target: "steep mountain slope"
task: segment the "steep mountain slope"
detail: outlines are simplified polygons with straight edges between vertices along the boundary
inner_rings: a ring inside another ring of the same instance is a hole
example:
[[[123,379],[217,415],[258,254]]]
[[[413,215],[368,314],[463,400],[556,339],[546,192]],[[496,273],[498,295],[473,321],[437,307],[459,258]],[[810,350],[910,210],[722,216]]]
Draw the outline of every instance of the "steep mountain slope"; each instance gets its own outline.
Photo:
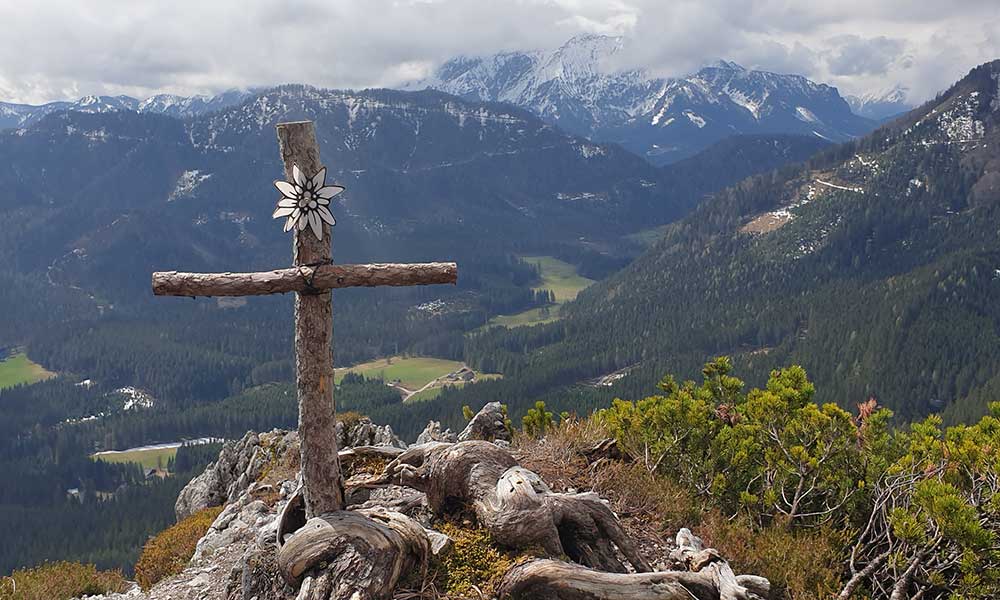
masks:
[[[0,102],[0,130],[4,129],[26,127],[36,123],[47,115],[57,112],[70,110],[89,113],[102,113],[118,111],[132,111],[146,113],[163,114],[176,117],[192,117],[221,109],[238,104],[251,96],[252,92],[244,90],[231,90],[214,96],[195,96],[187,97],[168,94],[161,94],[142,100],[126,96],[87,96],[75,101],[60,101],[37,105],[16,104]]]
[[[621,273],[584,291],[560,324],[530,332],[511,331],[488,341],[496,351],[478,348],[481,357],[498,357],[515,339],[520,348],[535,349],[525,364],[547,363],[574,377],[594,376],[627,368],[652,382],[657,373],[680,370],[693,374],[707,355],[731,353],[759,378],[776,365],[801,362],[816,381],[822,400],[849,405],[874,395],[906,419],[946,408],[955,418],[983,410],[966,399],[984,400],[979,390],[996,385],[1000,366],[1000,160],[1000,60],[977,68],[940,98],[859,141],[832,148],[799,167],[787,167],[771,175],[751,178],[703,203],[694,213],[668,228],[664,239]]]
[[[591,139],[616,142],[659,165],[685,158],[734,133],[788,133],[812,135],[832,141],[843,141],[869,132],[876,123],[854,114],[836,89],[798,76],[747,70],[735,63],[723,61],[680,79],[652,78],[641,70],[609,71],[608,62],[622,47],[622,38],[588,35],[574,38],[552,52],[510,52],[484,57],[460,57],[444,63],[431,78],[410,85],[414,88],[431,87],[466,98],[501,101],[528,108],[549,122]]]
[[[404,250],[415,257],[431,247],[464,254],[463,241],[476,238],[484,250],[573,242],[584,236],[610,238],[679,216],[665,191],[658,188],[659,171],[615,146],[598,145],[564,134],[526,112],[506,106],[466,102],[435,92],[410,93],[389,91],[341,92],[291,86],[271,90],[241,105],[183,123],[163,116],[120,112],[106,114],[58,113],[27,129],[0,134],[0,189],[0,212],[23,225],[0,236],[0,252],[22,270],[42,269],[57,262],[66,282],[103,279],[104,261],[137,260],[146,269],[167,258],[183,259],[194,268],[235,268],[235,256],[253,262],[285,258],[287,239],[270,219],[277,169],[273,125],[280,120],[314,118],[331,176],[349,188],[338,208],[338,254],[346,258],[403,258]],[[132,248],[138,238],[145,240],[142,250]]]

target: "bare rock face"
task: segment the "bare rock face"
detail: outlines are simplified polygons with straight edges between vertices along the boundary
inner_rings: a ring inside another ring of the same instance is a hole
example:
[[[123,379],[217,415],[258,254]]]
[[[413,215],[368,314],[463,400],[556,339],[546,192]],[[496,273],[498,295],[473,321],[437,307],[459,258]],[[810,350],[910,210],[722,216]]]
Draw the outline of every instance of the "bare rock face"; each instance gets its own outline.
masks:
[[[388,425],[381,426],[375,424],[367,417],[362,417],[355,422],[346,425],[342,422],[338,421],[336,425],[337,445],[342,449],[360,446],[386,446],[404,449],[407,448],[407,444],[399,439]]]
[[[225,446],[218,461],[182,492],[177,514],[190,513],[214,502],[227,504],[197,546],[185,569],[144,591],[134,588],[125,593],[107,595],[101,600],[370,600],[391,598],[405,575],[424,580],[430,559],[453,550],[453,541],[432,527],[444,517],[473,513],[477,523],[488,529],[495,542],[510,548],[537,547],[560,559],[538,558],[520,563],[505,573],[496,597],[506,600],[606,600],[611,597],[644,600],[736,599],[761,600],[769,595],[767,579],[736,574],[715,549],[704,549],[700,540],[684,529],[677,536],[678,551],[670,553],[676,569],[654,572],[609,507],[596,493],[553,492],[537,474],[519,465],[514,455],[503,447],[509,437],[506,415],[500,403],[490,403],[472,419],[461,442],[428,441],[404,450],[392,445],[392,430],[358,422],[341,433],[355,446],[339,451],[347,486],[369,492],[347,509],[305,519],[298,465],[298,438],[294,432],[251,433]],[[427,435],[440,434],[440,425],[431,423]]]
[[[458,441],[458,436],[449,429],[442,431],[440,422],[431,420],[423,431],[418,436],[415,443],[417,445],[435,441],[440,442],[446,442],[453,443]]]
[[[507,415],[502,405],[498,402],[490,402],[485,405],[470,421],[466,427],[458,436],[458,441],[480,440],[492,442],[510,442],[510,432],[507,426]]]
[[[241,439],[225,443],[218,459],[181,491],[175,505],[175,513],[178,521],[205,508],[233,502],[257,480],[275,457],[283,455],[291,445],[298,445],[298,432],[277,430],[260,434],[249,432]],[[408,446],[399,439],[388,425],[382,426],[374,424],[366,416],[346,426],[341,422],[337,423],[338,448],[347,448],[361,446],[386,446],[404,449]]]
[[[193,480],[181,491],[175,504],[175,513],[178,521],[203,509],[235,501],[251,484],[258,479],[273,457],[283,454],[289,444],[297,442],[297,433],[280,430],[275,430],[269,433],[259,434],[249,431],[242,439],[225,443],[219,455],[219,459]]]

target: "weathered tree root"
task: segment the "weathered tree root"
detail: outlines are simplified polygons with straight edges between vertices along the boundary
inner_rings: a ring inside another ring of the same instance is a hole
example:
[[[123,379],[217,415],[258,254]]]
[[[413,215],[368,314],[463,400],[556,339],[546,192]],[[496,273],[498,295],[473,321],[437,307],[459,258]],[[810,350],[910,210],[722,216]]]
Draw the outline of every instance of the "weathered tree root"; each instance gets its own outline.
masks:
[[[279,547],[277,558],[279,570],[288,583],[294,586],[301,585],[298,600],[337,600],[383,598],[390,597],[402,575],[418,568],[422,579],[426,571],[427,561],[431,554],[431,539],[420,523],[400,513],[377,509],[339,511],[310,519]]]
[[[699,539],[683,528],[676,538],[680,547],[671,553],[671,558],[687,566],[689,571],[669,571],[627,574],[602,572],[557,560],[537,559],[517,565],[506,573],[499,587],[498,597],[502,599],[523,600],[617,600],[623,598],[635,600],[758,600],[770,597],[770,585],[767,579],[754,576],[736,576],[727,562],[713,549],[703,549]]]
[[[718,568],[709,567],[697,572],[671,571],[626,574],[601,572],[578,565],[550,559],[536,559],[511,568],[506,574],[498,590],[498,597],[502,599],[531,600],[618,600],[626,598],[633,600],[752,600],[768,597],[769,589],[766,579],[746,576],[734,577],[731,583],[724,583]]]
[[[566,557],[578,564],[549,559],[537,559],[516,565],[506,573],[498,591],[499,598],[515,600],[609,600],[622,598],[652,600],[760,600],[769,596],[769,583],[765,578],[735,575],[728,563],[713,549],[704,549],[701,540],[685,529],[677,534],[677,548],[670,556],[680,569],[653,573],[606,504],[595,493],[569,494],[554,493],[536,474],[518,465],[511,452],[486,441],[467,441],[455,443],[431,442],[400,451],[362,447],[340,454],[345,461],[370,458],[390,459],[382,475],[355,483],[361,488],[400,484],[425,493],[428,507],[439,516],[471,513],[499,545],[515,549],[539,548],[550,557]],[[428,556],[443,546],[441,534],[427,530],[408,516],[382,508],[340,511],[305,521],[302,502],[293,497],[280,517],[278,529],[278,560],[280,572],[293,585],[301,584],[298,600],[346,600],[390,598],[403,572],[425,573]]]
[[[466,441],[453,444],[437,442],[411,447],[388,465],[385,477],[426,493],[431,510],[439,515],[452,514],[471,509],[480,525],[487,527],[496,543],[512,548],[540,547],[550,556],[567,556],[573,561],[606,571],[625,572],[626,568],[619,556],[619,551],[636,571],[645,572],[651,570],[622,529],[616,517],[595,493],[561,494],[552,492],[538,475],[518,465],[510,452],[491,443],[480,441]]]

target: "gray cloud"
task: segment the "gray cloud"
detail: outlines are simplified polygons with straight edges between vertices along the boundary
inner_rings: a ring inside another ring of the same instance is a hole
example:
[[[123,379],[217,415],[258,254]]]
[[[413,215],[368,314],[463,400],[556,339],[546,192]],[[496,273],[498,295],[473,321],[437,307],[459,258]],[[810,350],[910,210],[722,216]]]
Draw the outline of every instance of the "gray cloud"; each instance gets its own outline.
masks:
[[[807,3],[794,0],[293,0],[176,0],[172,2],[137,2],[58,0],[28,3],[18,0],[0,0],[0,21],[6,25],[0,44],[0,100],[36,102],[95,93],[125,93],[143,97],[157,92],[210,93],[233,87],[299,82],[331,87],[391,86],[423,75],[451,55],[555,47],[578,32],[623,34],[630,41],[614,67],[642,67],[663,75],[680,75],[722,56],[758,68],[803,74],[835,85],[847,92],[863,92],[902,83],[921,99],[947,86],[976,64],[1000,56],[1000,4],[994,0],[952,0],[946,4],[907,0],[840,0],[834,3]]]
[[[904,58],[903,54],[906,44],[904,40],[879,36],[871,38],[864,38],[852,34],[836,36],[826,42],[835,49],[827,55],[827,63],[830,73],[836,75],[881,75],[886,74],[893,63]]]

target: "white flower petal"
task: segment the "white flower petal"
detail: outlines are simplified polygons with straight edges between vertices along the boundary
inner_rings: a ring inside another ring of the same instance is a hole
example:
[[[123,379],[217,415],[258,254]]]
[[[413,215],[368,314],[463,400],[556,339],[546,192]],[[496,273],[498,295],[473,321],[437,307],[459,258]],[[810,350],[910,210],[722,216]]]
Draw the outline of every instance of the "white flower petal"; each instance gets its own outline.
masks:
[[[298,205],[297,201],[293,198],[282,198],[277,204],[278,207],[294,207]]]
[[[320,206],[316,211],[318,213],[322,220],[332,226],[336,225],[336,221],[334,217],[330,211],[324,206]]]
[[[291,230],[295,227],[296,220],[294,216],[290,216],[286,221],[283,230],[285,233]]]
[[[291,215],[295,211],[295,207],[283,207],[279,206],[273,213],[272,218],[276,218],[287,217]]]
[[[308,213],[302,213],[297,220],[297,228],[300,232],[304,230],[308,224]]]
[[[320,189],[325,183],[326,174],[327,170],[326,167],[322,167],[312,178],[313,189]]]
[[[289,198],[294,198],[298,195],[295,186],[291,183],[284,181],[275,181],[274,184],[277,189],[281,192],[284,197]]]
[[[321,220],[319,216],[314,210],[308,213],[309,220],[309,224],[313,232],[319,240],[323,240],[323,225]]]
[[[319,197],[318,196],[316,202],[321,206],[327,206],[330,204],[330,200]]]
[[[296,164],[293,164],[293,179],[295,183],[300,187],[304,187],[306,180],[305,176],[300,170]]]
[[[319,197],[326,199],[330,199],[344,191],[345,188],[343,186],[335,185],[330,185],[320,189],[316,192]]]

